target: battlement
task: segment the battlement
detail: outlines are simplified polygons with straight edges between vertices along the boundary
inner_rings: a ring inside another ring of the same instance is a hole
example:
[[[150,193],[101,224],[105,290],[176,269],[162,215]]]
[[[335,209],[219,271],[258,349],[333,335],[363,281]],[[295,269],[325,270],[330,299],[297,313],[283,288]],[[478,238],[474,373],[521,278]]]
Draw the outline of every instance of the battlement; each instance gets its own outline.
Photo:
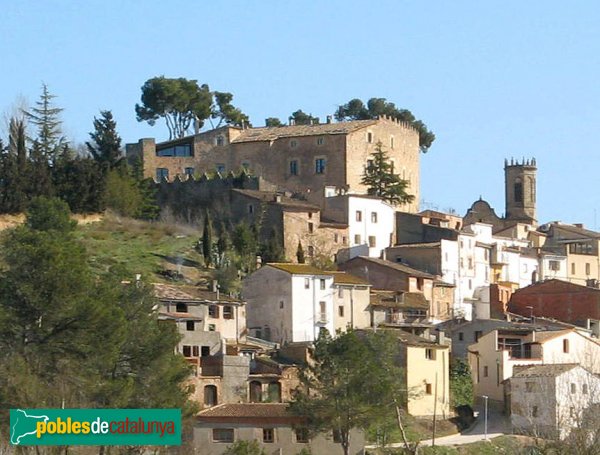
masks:
[[[526,159],[523,157],[521,161],[518,160],[511,157],[509,165],[508,159],[505,159],[505,164],[504,162],[505,169],[509,167],[528,167],[536,169],[536,160],[534,157],[530,159]]]
[[[381,115],[377,117],[378,120],[385,121],[397,124],[407,129],[414,131],[418,133],[418,131],[410,122],[398,119],[390,116],[385,115]]]

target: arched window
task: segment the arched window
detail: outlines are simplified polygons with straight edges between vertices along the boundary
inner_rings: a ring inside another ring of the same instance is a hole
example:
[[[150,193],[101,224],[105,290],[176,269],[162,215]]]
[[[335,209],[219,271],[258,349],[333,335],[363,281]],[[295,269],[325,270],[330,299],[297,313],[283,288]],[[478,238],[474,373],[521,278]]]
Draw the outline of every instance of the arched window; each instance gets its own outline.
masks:
[[[257,381],[251,381],[249,385],[249,401],[252,403],[257,403],[262,402],[262,386],[261,382]]]
[[[271,402],[276,403],[281,402],[281,386],[279,382],[272,382],[268,384],[267,394],[268,392],[268,401]]]
[[[515,181],[514,186],[514,201],[520,203],[524,202],[523,201],[523,184],[521,180],[522,179],[517,178]]]
[[[214,385],[206,385],[204,388],[204,404],[207,406],[214,406],[218,404],[217,391],[217,387]]]

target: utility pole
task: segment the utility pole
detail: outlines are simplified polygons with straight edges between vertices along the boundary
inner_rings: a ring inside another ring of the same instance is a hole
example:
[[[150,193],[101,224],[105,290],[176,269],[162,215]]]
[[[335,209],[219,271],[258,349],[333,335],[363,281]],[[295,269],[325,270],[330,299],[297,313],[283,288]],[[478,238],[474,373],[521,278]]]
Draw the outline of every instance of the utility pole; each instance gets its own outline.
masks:
[[[488,431],[488,396],[485,395],[483,396],[484,400],[484,440],[487,441],[488,439],[487,433]]]
[[[433,415],[432,436],[432,447],[435,446],[436,423],[436,419],[437,399],[438,377],[438,373],[436,371],[435,375],[435,379],[434,386],[435,387],[434,394],[434,402]]]

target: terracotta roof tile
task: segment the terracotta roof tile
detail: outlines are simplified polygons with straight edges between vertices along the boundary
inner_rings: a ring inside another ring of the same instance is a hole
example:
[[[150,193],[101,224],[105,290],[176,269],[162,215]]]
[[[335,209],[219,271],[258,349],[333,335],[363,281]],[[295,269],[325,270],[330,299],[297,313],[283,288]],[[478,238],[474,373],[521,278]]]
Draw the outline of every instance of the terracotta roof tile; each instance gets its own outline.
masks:
[[[336,271],[328,271],[325,273],[333,275],[334,280],[334,284],[345,284],[356,285],[371,286],[367,281],[346,272]]]
[[[434,279],[435,277],[428,273],[413,268],[406,265],[381,259],[364,256],[359,256],[347,262],[350,263],[353,261],[362,260],[370,262],[393,269],[399,271],[403,272],[409,275],[417,277],[424,278]]]
[[[232,417],[245,418],[278,418],[293,417],[287,412],[288,404],[284,403],[239,403],[237,404],[223,404],[204,410],[197,414],[197,418],[228,418]]]
[[[268,263],[265,265],[284,271],[293,275],[328,275],[329,273],[319,269],[311,265],[307,264],[281,263]]]
[[[557,376],[563,373],[571,370],[580,365],[575,363],[571,363],[569,364],[552,364],[538,365],[526,367],[519,371],[512,376],[516,378],[539,377],[550,377]]]

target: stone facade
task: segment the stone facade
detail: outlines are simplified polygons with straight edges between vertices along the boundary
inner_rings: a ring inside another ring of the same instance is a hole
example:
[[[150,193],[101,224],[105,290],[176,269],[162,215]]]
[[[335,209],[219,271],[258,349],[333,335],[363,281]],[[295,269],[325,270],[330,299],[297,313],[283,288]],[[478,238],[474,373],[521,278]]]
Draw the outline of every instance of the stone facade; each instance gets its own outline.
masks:
[[[153,139],[142,139],[136,144],[127,144],[126,149],[129,160],[141,159],[145,177],[172,179],[178,175],[218,172],[222,174],[247,169],[273,183],[281,189],[305,195],[312,202],[321,204],[326,191],[338,191],[365,193],[367,189],[360,182],[370,156],[380,141],[394,166],[394,171],[410,182],[408,192],[415,196],[413,203],[402,205],[402,209],[411,212],[417,212],[420,195],[419,140],[418,132],[409,124],[388,118],[380,118],[376,120],[366,120],[324,124],[240,129],[228,126],[173,141],[156,144]],[[158,156],[167,153],[175,156]]]

